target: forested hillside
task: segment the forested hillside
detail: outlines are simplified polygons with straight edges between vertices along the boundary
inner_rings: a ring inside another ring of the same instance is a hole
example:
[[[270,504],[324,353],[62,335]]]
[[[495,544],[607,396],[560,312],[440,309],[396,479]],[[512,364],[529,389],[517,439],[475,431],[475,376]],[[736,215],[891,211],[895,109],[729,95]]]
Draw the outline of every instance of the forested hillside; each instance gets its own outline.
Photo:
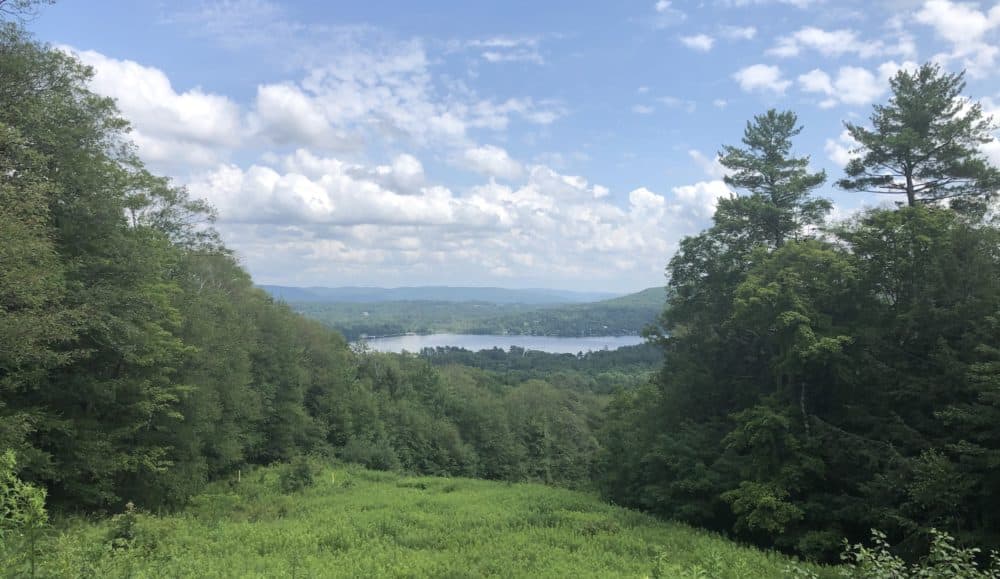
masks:
[[[290,301],[290,306],[295,310],[320,321],[352,340],[365,336],[385,336],[409,333],[442,333],[538,335],[576,337],[582,336],[637,335],[654,322],[662,310],[666,297],[663,288],[650,288],[633,294],[589,303],[550,305],[497,302],[407,301],[388,301],[375,303],[351,302]]]
[[[616,294],[601,292],[579,292],[564,290],[538,289],[519,289],[480,287],[458,287],[436,286],[387,288],[371,287],[294,287],[270,285],[259,286],[276,298],[287,302],[356,303],[371,304],[385,302],[427,302],[513,304],[544,305],[598,301],[613,298]]]

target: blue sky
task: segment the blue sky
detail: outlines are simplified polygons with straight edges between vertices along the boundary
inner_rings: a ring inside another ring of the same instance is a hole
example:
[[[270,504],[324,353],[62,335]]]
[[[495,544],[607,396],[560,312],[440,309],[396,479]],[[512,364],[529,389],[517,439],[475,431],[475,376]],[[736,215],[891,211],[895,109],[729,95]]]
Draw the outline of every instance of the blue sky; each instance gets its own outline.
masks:
[[[933,59],[952,71],[967,69],[968,96],[982,101],[989,112],[999,108],[1000,4],[923,0],[732,0],[612,2],[283,2],[263,0],[183,1],[175,2],[62,2],[45,9],[30,27],[40,38],[75,53],[96,70],[92,89],[115,98],[133,125],[133,138],[148,165],[216,205],[219,229],[258,282],[292,285],[484,285],[626,291],[664,284],[663,269],[681,239],[708,225],[717,197],[729,194],[714,156],[722,144],[737,144],[747,119],[771,107],[794,109],[805,127],[796,148],[836,180],[852,145],[843,139],[843,120],[864,121],[873,104],[887,99],[887,78],[900,68]],[[839,191],[829,185],[820,192],[834,201],[837,217],[885,200]],[[989,144],[985,152],[1000,162],[1000,146]]]

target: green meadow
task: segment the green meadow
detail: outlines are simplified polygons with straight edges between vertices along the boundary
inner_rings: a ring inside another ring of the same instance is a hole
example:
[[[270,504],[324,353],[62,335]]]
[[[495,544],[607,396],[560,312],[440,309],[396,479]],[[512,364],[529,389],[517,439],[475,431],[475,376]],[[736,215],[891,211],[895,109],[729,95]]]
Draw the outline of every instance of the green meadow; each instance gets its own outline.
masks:
[[[591,494],[534,484],[515,484],[456,478],[414,477],[351,466],[315,469],[311,485],[289,493],[287,480],[294,467],[285,465],[242,474],[240,481],[216,482],[181,512],[159,516],[143,513],[98,521],[64,520],[40,544],[37,567],[39,577],[684,577],[741,578],[786,576],[790,566],[797,565],[823,574],[825,570],[801,564],[785,556],[743,547],[707,532],[653,518],[631,510],[607,505]]]

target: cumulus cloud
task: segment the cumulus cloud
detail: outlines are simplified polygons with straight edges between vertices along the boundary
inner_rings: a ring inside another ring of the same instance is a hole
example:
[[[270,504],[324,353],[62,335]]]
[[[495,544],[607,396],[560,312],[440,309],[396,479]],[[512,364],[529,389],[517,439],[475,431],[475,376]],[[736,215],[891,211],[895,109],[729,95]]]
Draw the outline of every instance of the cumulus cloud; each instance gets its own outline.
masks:
[[[734,73],[733,77],[745,92],[768,92],[783,95],[792,82],[784,78],[779,67],[772,65],[756,64],[744,68]]]
[[[430,61],[421,41],[388,43],[368,49],[353,44],[330,56],[324,65],[310,67],[301,79],[260,84],[252,101],[242,106],[228,98],[196,88],[176,90],[162,70],[130,61],[113,59],[93,51],[74,52],[96,72],[91,86],[96,92],[116,98],[124,115],[131,120],[140,155],[155,168],[180,171],[215,165],[231,158],[234,151],[270,147],[303,147],[329,152],[358,154],[372,143],[403,143],[407,146],[464,150],[476,142],[474,131],[504,132],[515,119],[530,125],[549,126],[567,113],[559,101],[512,97],[504,100],[481,98],[468,88],[443,85],[432,74]],[[498,48],[524,46],[524,41],[497,37],[482,43]]]
[[[828,108],[838,104],[863,105],[871,103],[885,92],[888,88],[885,79],[878,77],[867,69],[853,66],[845,66],[838,70],[836,78],[819,69],[814,69],[798,77],[799,86],[805,92],[818,93],[828,97],[819,103],[821,107]]]
[[[981,77],[993,72],[1000,48],[987,37],[1000,26],[1000,5],[995,5],[987,11],[980,10],[978,4],[941,0],[927,0],[915,15],[915,20],[932,28],[938,36],[949,43],[952,50],[935,55],[935,59],[946,63],[955,61],[971,75]]]
[[[846,166],[849,161],[857,155],[853,152],[860,144],[852,138],[849,132],[845,130],[840,133],[837,139],[828,139],[826,140],[824,149],[829,159],[840,167]]]
[[[511,158],[506,150],[492,145],[486,145],[477,147],[472,147],[465,150],[461,159],[464,166],[473,171],[489,176],[512,180],[519,178],[522,173],[521,164]]]
[[[254,111],[250,117],[251,131],[278,145],[297,144],[341,150],[359,147],[360,136],[351,138],[344,130],[334,127],[321,104],[293,83],[258,86]]]
[[[222,231],[238,245],[250,268],[262,278],[294,283],[337,283],[347,276],[363,274],[366,280],[458,281],[471,279],[495,279],[515,271],[519,279],[536,279],[544,283],[605,280],[610,284],[620,283],[622,271],[655,277],[680,236],[695,232],[713,211],[715,199],[728,192],[709,182],[676,188],[667,196],[641,186],[618,196],[580,176],[564,174],[542,164],[523,169],[517,185],[491,181],[459,191],[426,182],[419,160],[401,155],[385,166],[367,166],[299,150],[271,164],[259,163],[246,168],[224,164],[188,183],[191,191],[219,207]],[[409,192],[401,191],[398,181],[417,175]]]
[[[697,217],[708,218],[714,215],[719,199],[723,197],[728,197],[734,194],[723,181],[718,180],[699,182],[693,185],[675,187],[673,190],[679,203],[691,209]]]
[[[237,145],[245,135],[239,106],[228,98],[206,92],[198,88],[178,92],[163,71],[128,60],[118,60],[93,51],[81,51],[65,48],[95,70],[90,86],[95,92],[114,98],[125,117],[131,121],[134,129],[132,136],[144,158],[155,164],[166,164],[179,161],[188,164],[217,163],[222,156],[218,149]]]
[[[813,50],[824,56],[837,57],[850,54],[863,58],[867,58],[880,55],[900,55],[906,57],[913,56],[915,49],[912,39],[902,31],[897,31],[897,38],[895,44],[886,44],[883,40],[870,41],[862,40],[856,31],[845,29],[827,31],[811,25],[786,36],[780,37],[773,48],[768,50],[768,54],[785,58],[797,56],[808,50]]]
[[[687,47],[697,51],[706,52],[711,50],[715,42],[714,38],[705,34],[696,34],[698,35],[684,36],[680,36],[680,41]]]

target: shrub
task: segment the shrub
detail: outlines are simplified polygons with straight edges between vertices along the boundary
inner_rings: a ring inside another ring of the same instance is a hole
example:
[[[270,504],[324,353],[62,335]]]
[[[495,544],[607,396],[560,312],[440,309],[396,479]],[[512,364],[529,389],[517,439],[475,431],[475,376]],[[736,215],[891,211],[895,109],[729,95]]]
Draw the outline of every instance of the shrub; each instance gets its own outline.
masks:
[[[313,485],[315,481],[315,474],[312,465],[307,458],[300,456],[295,458],[292,462],[280,471],[279,476],[279,488],[284,493],[292,493],[309,487]]]
[[[930,529],[931,541],[928,555],[920,561],[909,565],[891,552],[885,533],[872,529],[872,547],[857,544],[851,545],[844,541],[845,547],[841,557],[844,564],[840,569],[841,576],[850,579],[1000,579],[1000,558],[995,550],[991,553],[990,564],[986,567],[980,567],[976,560],[981,552],[979,548],[963,548],[955,546],[953,537],[946,532]],[[785,574],[801,579],[815,579],[817,574],[797,567],[788,567]]]
[[[135,505],[131,501],[126,503],[124,512],[112,518],[112,526],[108,537],[113,548],[118,549],[128,549],[132,547],[136,538],[137,511]]]
[[[47,523],[48,517],[45,507],[46,491],[21,481],[16,474],[16,460],[13,451],[8,450],[0,454],[0,568],[17,569],[27,564],[26,573],[34,578],[37,559],[37,543],[42,531]]]
[[[370,469],[386,471],[397,470],[401,469],[401,463],[399,458],[391,444],[386,439],[370,440],[351,438],[340,452],[340,458],[347,462],[360,464]]]

